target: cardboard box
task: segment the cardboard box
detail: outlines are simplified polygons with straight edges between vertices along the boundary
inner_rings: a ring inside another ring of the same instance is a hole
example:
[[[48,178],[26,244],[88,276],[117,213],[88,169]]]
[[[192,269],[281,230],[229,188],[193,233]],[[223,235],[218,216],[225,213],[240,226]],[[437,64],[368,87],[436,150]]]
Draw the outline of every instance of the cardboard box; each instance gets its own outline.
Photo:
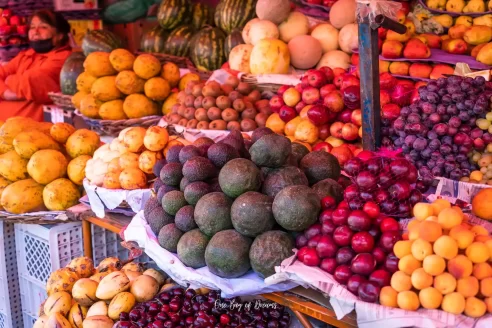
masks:
[[[56,12],[57,11],[71,11],[90,10],[97,9],[98,7],[98,0],[53,0]]]

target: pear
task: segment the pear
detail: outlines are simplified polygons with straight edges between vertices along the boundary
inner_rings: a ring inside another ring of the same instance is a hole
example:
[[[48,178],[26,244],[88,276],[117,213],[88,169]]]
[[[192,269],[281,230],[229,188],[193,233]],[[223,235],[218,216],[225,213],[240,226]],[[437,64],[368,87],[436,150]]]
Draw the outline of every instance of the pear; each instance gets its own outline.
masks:
[[[481,25],[485,26],[492,27],[492,14],[488,14],[473,19],[473,25]]]
[[[453,19],[450,15],[446,14],[441,14],[443,15],[438,15],[431,18],[441,25],[446,28],[450,28],[453,24]],[[461,1],[463,0],[459,0],[457,1]],[[453,1],[455,0],[450,0]]]
[[[492,0],[488,1],[487,9],[488,11],[492,11]]]
[[[446,4],[446,11],[451,12],[460,13],[462,12],[464,7],[465,7],[465,1],[463,0],[449,0]]]
[[[485,10],[485,4],[483,0],[470,0],[467,5],[463,8],[463,12],[467,13],[470,12],[484,12]]]
[[[487,65],[492,65],[492,43],[488,43],[483,47],[479,51],[476,59],[477,61]]]
[[[457,17],[454,24],[457,25],[464,25],[468,27],[471,27],[473,24],[473,18],[470,16],[463,16],[465,15]]]
[[[427,7],[429,7],[431,9],[439,9],[439,0],[427,0],[426,3]]]

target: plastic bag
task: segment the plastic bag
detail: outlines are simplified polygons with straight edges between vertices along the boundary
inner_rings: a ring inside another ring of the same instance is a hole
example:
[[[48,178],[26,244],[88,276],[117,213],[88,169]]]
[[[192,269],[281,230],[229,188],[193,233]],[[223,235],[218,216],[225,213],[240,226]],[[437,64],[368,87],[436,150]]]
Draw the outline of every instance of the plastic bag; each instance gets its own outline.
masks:
[[[154,0],[124,0],[116,3],[106,8],[103,15],[105,20],[110,23],[118,24],[125,23],[129,23],[135,21],[140,18],[145,17],[150,6],[154,4]]]
[[[368,16],[370,26],[374,29],[380,27],[375,21],[375,17],[380,14],[386,16],[386,17],[396,21],[396,14],[401,7],[401,4],[397,2],[386,0],[356,0],[357,4],[356,13],[357,21],[362,24]]]

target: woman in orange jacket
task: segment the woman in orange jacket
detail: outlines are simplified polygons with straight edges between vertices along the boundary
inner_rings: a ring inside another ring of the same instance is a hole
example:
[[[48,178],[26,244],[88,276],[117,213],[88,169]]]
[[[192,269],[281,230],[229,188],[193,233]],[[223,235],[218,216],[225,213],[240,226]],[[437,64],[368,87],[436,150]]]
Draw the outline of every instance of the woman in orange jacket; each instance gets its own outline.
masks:
[[[59,75],[64,62],[71,52],[68,35],[70,31],[70,25],[61,14],[46,10],[40,10],[33,15],[30,21],[29,37],[30,49],[22,52],[8,63],[0,67],[0,120],[4,121],[11,117],[18,116],[29,117],[38,121],[43,121],[43,113],[42,106],[51,103],[48,92],[56,92],[60,91]]]

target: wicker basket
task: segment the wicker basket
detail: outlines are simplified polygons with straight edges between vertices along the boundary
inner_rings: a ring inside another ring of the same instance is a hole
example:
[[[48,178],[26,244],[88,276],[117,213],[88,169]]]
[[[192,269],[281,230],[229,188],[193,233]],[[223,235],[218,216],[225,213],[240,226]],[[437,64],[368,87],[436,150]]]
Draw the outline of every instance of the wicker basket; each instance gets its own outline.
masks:
[[[72,96],[59,93],[50,92],[48,95],[56,106],[60,108],[72,111],[76,110],[72,102]]]
[[[89,118],[83,115],[77,110],[75,112],[76,115],[81,117],[90,128],[92,130],[96,132],[100,135],[105,136],[117,137],[120,132],[125,129],[131,127],[135,127],[137,126],[147,128],[154,125],[157,125],[160,120],[161,120],[162,116],[149,116],[140,118],[120,120],[105,120],[95,119]]]
[[[255,75],[249,74],[245,74],[241,76],[241,81],[251,85],[255,87],[259,90],[263,92],[269,92],[276,93],[282,85],[291,85],[293,86],[300,82],[299,78],[294,75],[280,74],[264,75],[260,77]]]

